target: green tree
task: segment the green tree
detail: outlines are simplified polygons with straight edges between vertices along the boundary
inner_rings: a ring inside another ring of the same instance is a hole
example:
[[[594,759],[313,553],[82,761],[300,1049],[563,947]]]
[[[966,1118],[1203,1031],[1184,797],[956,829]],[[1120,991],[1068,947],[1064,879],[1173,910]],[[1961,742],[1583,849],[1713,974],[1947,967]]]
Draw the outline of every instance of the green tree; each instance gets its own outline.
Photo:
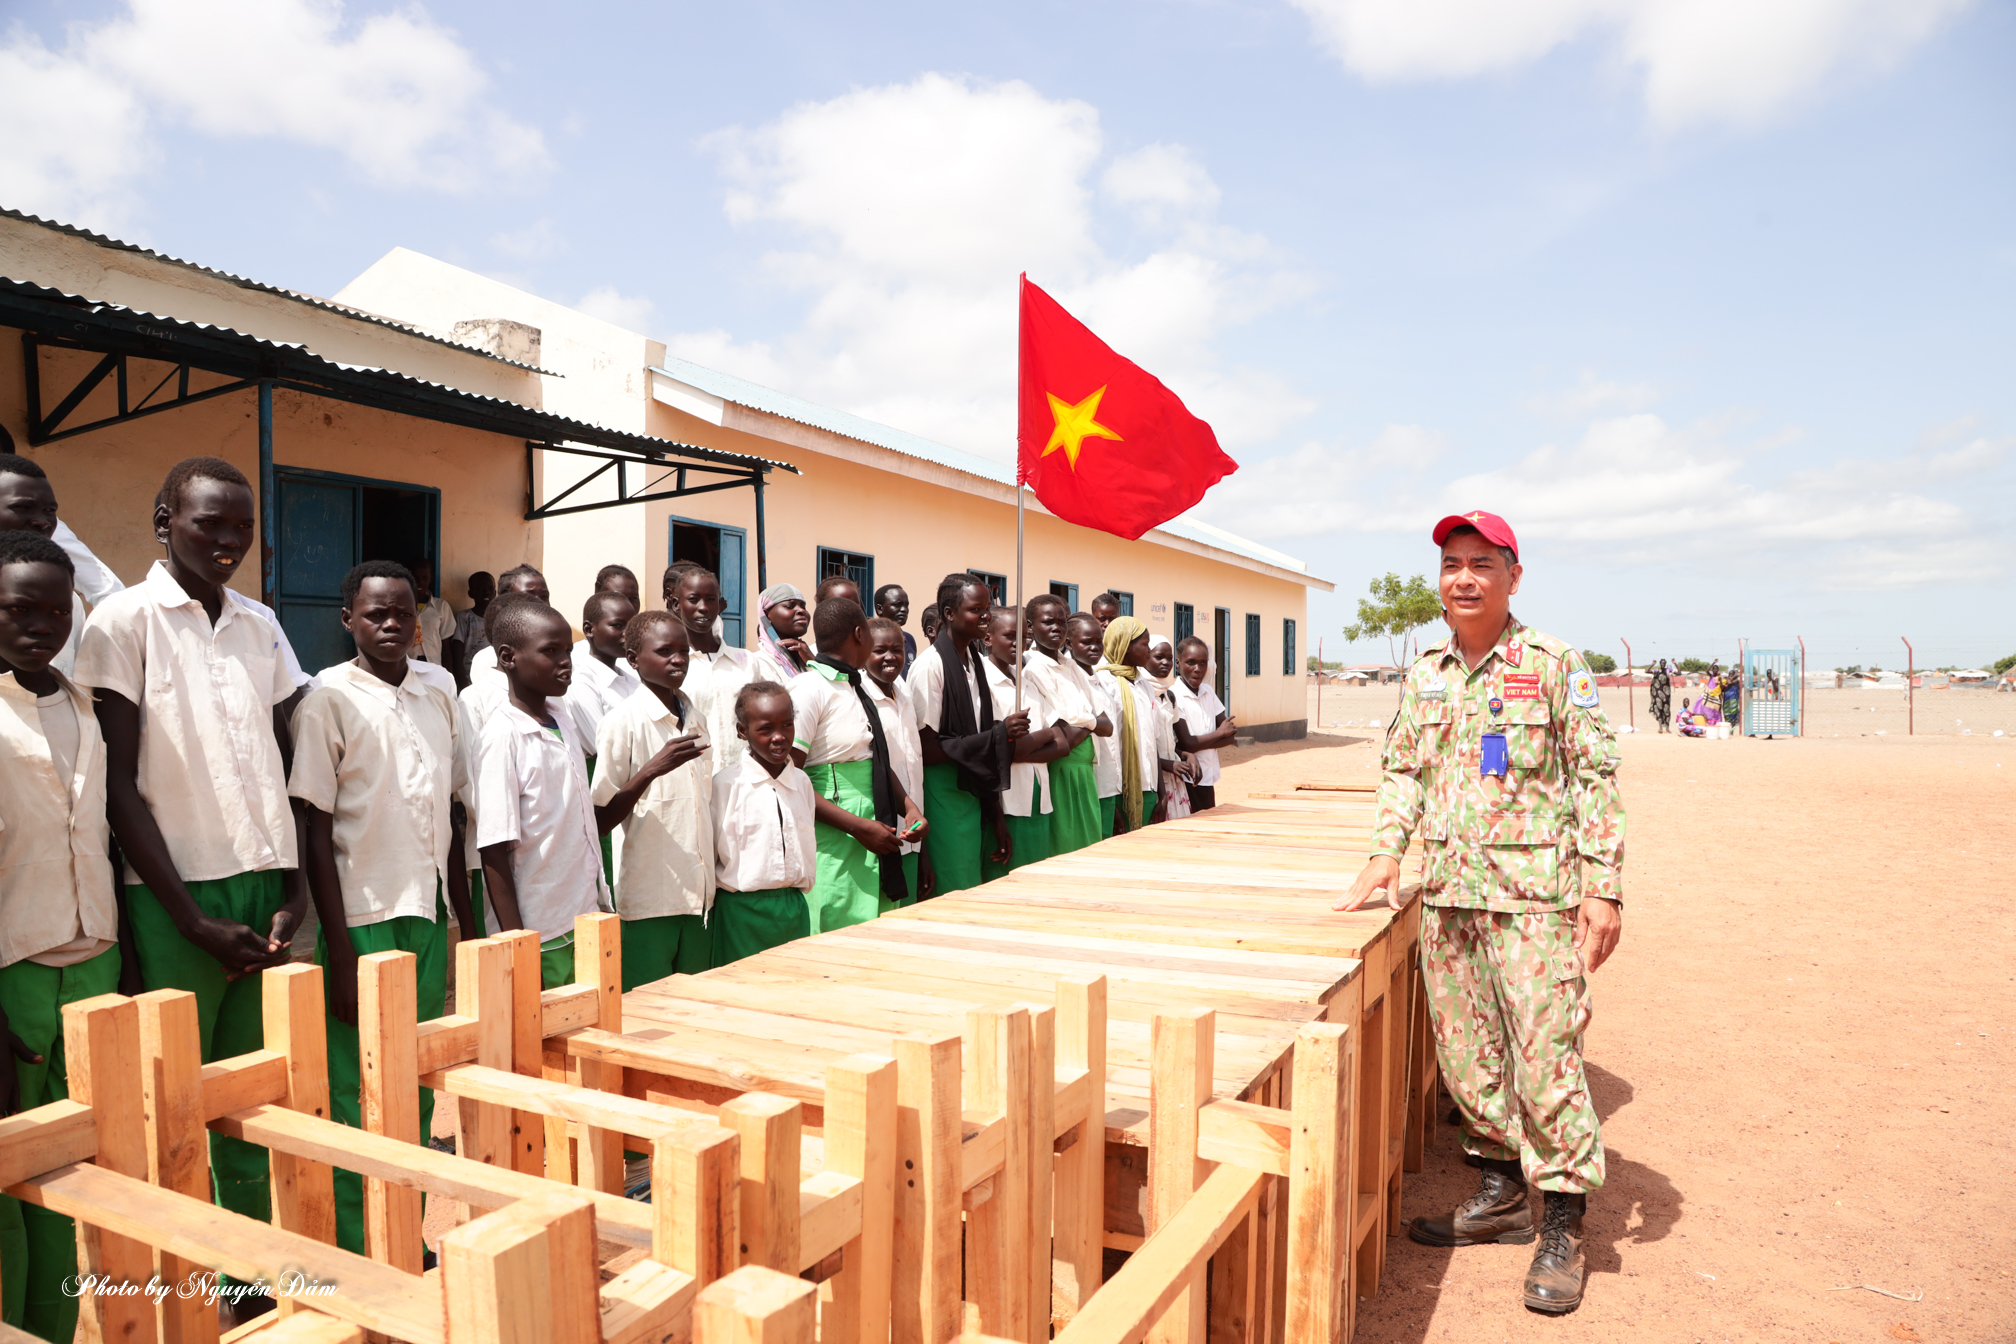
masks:
[[[1995,661],[1991,667],[1998,676],[2006,672],[2011,668],[2016,666],[2016,652]]]
[[[1402,664],[1401,648],[1410,632],[1441,618],[1442,606],[1438,593],[1423,576],[1417,575],[1403,581],[1397,573],[1391,572],[1369,584],[1371,600],[1360,598],[1356,622],[1344,628],[1344,636],[1352,642],[1386,636],[1395,666]]]
[[[1702,659],[1689,657],[1678,660],[1677,666],[1681,672],[1689,674],[1696,674],[1708,672],[1710,665],[1708,661]]]
[[[1582,653],[1590,671],[1599,675],[1614,673],[1617,669],[1617,663],[1614,656],[1585,649]]]

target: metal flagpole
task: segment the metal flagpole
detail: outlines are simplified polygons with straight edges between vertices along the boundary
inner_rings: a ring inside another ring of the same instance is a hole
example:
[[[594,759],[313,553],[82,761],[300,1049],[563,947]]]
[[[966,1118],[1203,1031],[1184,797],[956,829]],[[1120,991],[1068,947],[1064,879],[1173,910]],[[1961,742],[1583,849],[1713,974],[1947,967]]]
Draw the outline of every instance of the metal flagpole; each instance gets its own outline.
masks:
[[[1020,481],[1018,472],[1016,595],[1016,684],[1015,709],[1018,713],[1022,708],[1023,650],[1023,617],[1024,523],[1026,508],[1026,486]]]

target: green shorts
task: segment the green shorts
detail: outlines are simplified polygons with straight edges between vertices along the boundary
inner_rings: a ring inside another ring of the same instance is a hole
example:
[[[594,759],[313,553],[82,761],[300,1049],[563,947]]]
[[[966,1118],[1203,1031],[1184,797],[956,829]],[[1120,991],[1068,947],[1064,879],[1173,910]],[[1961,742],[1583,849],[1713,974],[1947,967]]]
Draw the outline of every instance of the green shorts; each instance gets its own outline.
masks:
[[[723,889],[718,891],[710,918],[713,966],[719,967],[812,934],[807,894],[794,887],[744,893]]]
[[[621,922],[622,944],[623,991],[677,974],[699,974],[712,966],[711,933],[703,916],[690,914],[627,919]]]

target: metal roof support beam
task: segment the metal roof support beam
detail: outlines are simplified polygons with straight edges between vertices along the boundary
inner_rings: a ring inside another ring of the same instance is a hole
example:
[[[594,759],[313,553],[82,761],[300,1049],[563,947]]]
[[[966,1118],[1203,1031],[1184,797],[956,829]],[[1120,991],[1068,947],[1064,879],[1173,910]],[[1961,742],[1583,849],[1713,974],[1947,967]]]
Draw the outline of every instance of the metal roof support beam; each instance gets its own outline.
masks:
[[[760,521],[762,488],[768,467],[735,470],[712,464],[691,464],[659,454],[649,458],[625,453],[598,451],[528,440],[526,444],[527,482],[527,520],[538,520],[647,502],[684,498],[731,489],[752,488],[756,491]],[[541,504],[537,497],[537,452],[546,451],[603,459],[602,465]],[[616,468],[616,498],[563,506],[562,502],[611,470]],[[627,467],[634,464],[664,469],[663,473],[633,490]],[[690,486],[686,484],[688,470],[725,478]],[[677,483],[670,491],[656,488],[670,474]],[[759,521],[758,561],[761,574],[763,554]]]

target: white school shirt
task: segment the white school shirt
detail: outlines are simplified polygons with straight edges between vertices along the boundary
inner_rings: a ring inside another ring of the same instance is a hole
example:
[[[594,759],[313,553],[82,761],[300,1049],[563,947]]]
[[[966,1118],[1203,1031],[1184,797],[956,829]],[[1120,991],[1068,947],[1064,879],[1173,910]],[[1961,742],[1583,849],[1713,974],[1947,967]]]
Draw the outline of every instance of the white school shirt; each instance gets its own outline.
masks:
[[[293,814],[271,712],[296,690],[274,625],[229,592],[214,628],[199,601],[185,593],[159,560],[141,584],[112,595],[93,612],[80,645],[77,682],[116,693],[140,707],[142,726],[137,775],[138,789],[160,828],[177,873],[185,881],[220,879],[247,872],[297,867]],[[127,882],[140,881],[128,866]]]
[[[477,848],[509,843],[520,918],[545,941],[572,935],[575,916],[611,908],[611,900],[603,875],[599,840],[583,756],[574,738],[578,730],[566,713],[552,713],[558,734],[507,701],[484,725],[474,773],[478,803]]]
[[[747,745],[736,733],[734,702],[739,689],[757,679],[755,658],[747,651],[722,644],[711,655],[695,648],[689,653],[688,671],[682,688],[706,724],[708,739],[714,744],[716,772],[746,755]]]
[[[577,710],[576,717],[585,731],[591,755],[595,752],[601,723],[608,714],[642,688],[643,684],[626,659],[619,656],[613,667],[605,664],[594,653],[588,641],[584,639],[572,647],[573,676],[567,698]]]
[[[921,816],[924,807],[923,790],[924,766],[914,710],[904,685],[900,680],[887,692],[872,676],[864,676],[863,684],[876,706],[888,746],[893,771]],[[903,852],[907,854],[921,851],[923,841],[904,842]]]
[[[946,669],[934,643],[921,652],[906,677],[906,682],[918,727],[931,727],[935,732],[943,730],[943,697]],[[969,659],[962,668],[977,723],[980,689],[971,666],[969,649]]]
[[[118,936],[118,915],[108,850],[110,837],[106,814],[107,755],[87,692],[59,674],[58,681],[75,733],[70,770],[62,770],[43,720],[56,717],[8,671],[0,674],[0,967],[29,959],[55,965],[72,965],[112,946]]]
[[[441,663],[444,642],[453,636],[456,626],[455,612],[443,597],[432,596],[420,606],[416,628],[416,637],[420,647],[420,655],[426,662],[437,665]]]
[[[767,680],[788,687],[805,674],[797,671],[773,657],[765,650],[760,649],[751,654],[752,664],[751,681]]]
[[[71,558],[73,566],[72,625],[70,633],[51,665],[67,678],[73,675],[81,635],[88,618],[86,603],[94,608],[111,595],[123,590],[125,585],[59,517],[52,538]]]
[[[805,766],[872,760],[872,736],[867,714],[853,686],[826,664],[817,664],[793,681],[789,688],[794,714],[794,746],[806,753]]]
[[[1041,813],[1048,814],[1053,810],[1047,762],[1014,762],[1011,766],[1009,785],[1001,794],[1002,809],[1007,816],[1028,817],[1034,813],[1036,792],[1040,783]],[[1014,677],[1002,671],[990,657],[985,664],[996,722],[1014,711],[1016,696]],[[1027,709],[1032,730],[1053,723],[1055,719],[1036,684],[1025,675],[1022,693],[1023,707]]]
[[[354,662],[323,669],[295,716],[290,795],[332,816],[335,863],[348,927],[359,927],[402,917],[435,918],[437,887],[445,883],[452,836],[451,807],[454,795],[466,789],[469,777],[468,745],[462,736],[462,713],[451,688],[440,685],[441,669],[408,659],[406,676],[396,688]]]
[[[1062,659],[1054,658],[1039,647],[1032,647],[1025,655],[1025,683],[1036,686],[1050,717],[1040,724],[1031,716],[1032,729],[1061,721],[1071,726],[1090,730],[1095,726],[1098,713],[1082,671],[1067,653]]]
[[[715,876],[711,746],[704,746],[701,755],[651,782],[622,826],[623,860],[616,877],[615,904],[617,913],[626,920],[676,915],[704,915],[712,904]],[[668,742],[691,731],[704,731],[704,724],[682,691],[683,724],[649,686],[642,686],[602,719],[592,800],[596,806],[606,805]]]
[[[1168,731],[1159,705],[1159,689],[1138,676],[1134,682],[1128,683],[1115,679],[1124,692],[1135,697],[1137,742],[1140,776],[1144,790],[1158,787],[1160,750],[1164,733]]]
[[[1094,706],[1106,715],[1113,731],[1108,737],[1094,737],[1095,781],[1100,798],[1117,797],[1121,790],[1122,768],[1121,756],[1122,716],[1121,683],[1111,672],[1096,669],[1085,674]]]
[[[240,605],[263,616],[272,627],[276,651],[286,666],[290,679],[297,688],[306,688],[312,680],[302,667],[274,609],[257,600],[226,588],[224,596]]]
[[[1182,677],[1178,676],[1173,687],[1177,715],[1194,738],[1214,730],[1217,725],[1217,716],[1225,710],[1209,683],[1201,683],[1197,691],[1192,691]],[[1202,786],[1214,786],[1221,778],[1220,757],[1218,749],[1204,749],[1194,753],[1199,772],[1196,783]]]
[[[816,878],[815,791],[806,772],[789,762],[774,780],[760,762],[746,753],[740,758],[718,768],[712,782],[717,888],[730,892],[758,892],[790,887],[809,892]]]

